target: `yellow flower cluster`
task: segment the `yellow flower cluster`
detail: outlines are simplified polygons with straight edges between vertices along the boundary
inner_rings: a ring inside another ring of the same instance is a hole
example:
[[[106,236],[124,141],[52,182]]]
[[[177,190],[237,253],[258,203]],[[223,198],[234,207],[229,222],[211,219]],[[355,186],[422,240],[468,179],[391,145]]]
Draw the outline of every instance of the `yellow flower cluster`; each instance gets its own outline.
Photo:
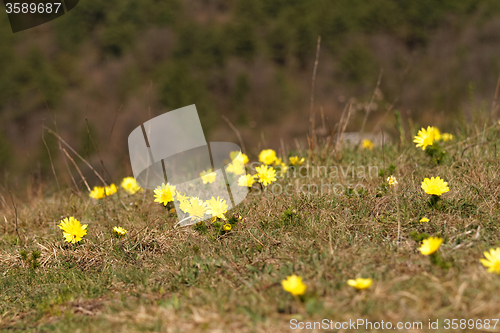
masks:
[[[228,211],[228,205],[226,201],[218,196],[217,198],[213,197],[206,201],[204,201],[197,197],[189,197],[184,195],[176,190],[176,186],[173,186],[167,183],[168,184],[163,184],[154,190],[155,196],[155,201],[166,206],[169,202],[173,202],[175,199],[179,204],[179,209],[190,216],[194,220],[199,219],[203,219],[205,215],[209,215],[213,218],[219,218],[224,220],[227,218],[223,215]]]
[[[71,216],[72,217],[67,217],[60,221],[60,223],[58,226],[63,232],[63,236],[66,242],[74,244],[80,242],[87,233],[88,229],[88,224],[81,225],[83,224],[75,218]],[[116,236],[121,237],[125,236],[128,231],[121,227],[114,226],[113,232]]]
[[[249,160],[248,156],[244,154],[239,151],[234,151],[230,153],[231,162],[227,165],[226,170],[228,172],[232,173],[236,175],[243,175],[245,172],[245,165]]]
[[[290,293],[291,295],[296,296],[304,295],[307,289],[307,287],[300,276],[294,275],[289,276],[285,279],[281,281],[282,286],[284,290]],[[366,289],[373,285],[373,280],[370,278],[357,278],[355,279],[349,279],[347,282],[348,285],[359,290]]]
[[[238,179],[238,185],[244,187],[252,187],[256,181],[265,187],[271,184],[288,171],[288,166],[283,162],[281,158],[277,157],[276,152],[272,149],[265,149],[260,152],[259,157],[259,162],[263,164],[255,168],[256,174],[254,175],[244,175],[244,169],[237,170],[235,166],[228,165],[227,170],[237,175],[241,175]],[[296,167],[301,165],[305,162],[305,158],[300,158],[297,156],[291,156],[289,159],[290,165]],[[249,162],[246,155],[242,154],[245,163]],[[240,152],[232,152],[236,154]]]
[[[116,193],[118,189],[115,184],[111,184],[105,187],[95,186],[88,196],[97,200],[102,199],[107,196],[111,196]],[[121,187],[129,194],[132,195],[143,190],[138,184],[134,177],[124,177],[121,183]]]
[[[117,191],[115,184],[111,184],[111,185],[105,187],[101,187],[95,186],[91,192],[90,191],[89,197],[90,197],[97,200],[104,198],[106,196],[110,196],[116,193]]]
[[[362,148],[365,149],[372,150],[374,147],[374,143],[371,141],[367,139],[364,139],[362,142]]]
[[[427,146],[431,146],[434,142],[442,140],[445,141],[449,141],[454,139],[453,135],[449,133],[445,133],[441,134],[438,128],[432,126],[428,126],[427,129],[423,128],[419,130],[418,134],[414,138],[413,142],[417,144],[416,147],[422,147],[422,150],[425,150]]]
[[[63,232],[63,236],[66,241],[72,243],[76,243],[82,240],[87,233],[88,224],[82,225],[78,220],[73,217],[67,217],[60,221],[59,227]],[[113,196],[118,190],[115,184],[111,184],[105,187],[95,186],[89,194],[89,197],[97,200],[102,199],[107,196]],[[138,184],[134,177],[124,177],[121,183],[121,187],[125,190],[125,192],[131,195],[144,190],[138,185]],[[127,230],[115,226],[112,231],[119,236],[124,236],[127,232]]]
[[[169,203],[175,201],[179,203],[178,208],[194,220],[210,217],[214,220],[219,219],[223,220],[222,231],[229,232],[233,226],[227,222],[226,214],[229,207],[227,201],[218,196],[205,201],[197,197],[188,197],[177,191],[176,187],[168,183],[158,186],[154,191],[154,201],[165,206]],[[261,165],[255,168],[256,175],[245,174],[245,166],[249,161],[249,157],[238,151],[230,152],[231,161],[227,166],[227,171],[239,177],[237,185],[251,188],[256,181],[264,186],[268,186],[277,180],[276,167],[287,167],[271,148],[260,151],[259,158]],[[79,243],[88,233],[88,224],[83,224],[72,216],[63,219],[58,226],[62,230],[64,239],[68,243]],[[448,133],[441,134],[438,128],[429,126],[420,130],[413,140],[423,150],[440,140],[447,141],[454,139],[453,135]],[[439,177],[432,177],[423,179],[421,186],[422,190],[428,195],[439,196],[449,191],[448,183]],[[295,297],[306,294],[307,287],[300,276],[294,274],[281,281],[282,288]],[[484,252],[484,258],[480,259],[480,263],[488,268],[488,272],[500,274],[500,247]],[[443,242],[442,237],[430,237],[423,240],[418,250],[423,256],[430,256],[436,253]],[[95,199],[101,199],[105,197],[114,195],[118,190],[114,183],[104,187],[94,187],[89,196]],[[133,177],[126,177],[121,181],[121,186],[127,194],[133,195],[143,190]],[[347,285],[359,290],[370,288],[374,281],[370,278],[347,279]],[[217,174],[210,169],[200,173],[203,184],[210,184],[216,181]],[[301,166],[306,160],[297,156],[290,156],[289,165],[296,167]],[[118,237],[124,237],[129,231],[116,225],[111,231]],[[374,146],[373,142],[363,139],[362,148],[372,150]],[[393,176],[389,176],[386,181],[391,186],[397,185],[399,181]],[[422,217],[418,222],[425,223],[430,221],[428,217]]]
[[[116,188],[115,184],[111,184],[110,186],[107,186],[104,188],[106,196],[110,196],[116,193],[117,191],[117,186]]]

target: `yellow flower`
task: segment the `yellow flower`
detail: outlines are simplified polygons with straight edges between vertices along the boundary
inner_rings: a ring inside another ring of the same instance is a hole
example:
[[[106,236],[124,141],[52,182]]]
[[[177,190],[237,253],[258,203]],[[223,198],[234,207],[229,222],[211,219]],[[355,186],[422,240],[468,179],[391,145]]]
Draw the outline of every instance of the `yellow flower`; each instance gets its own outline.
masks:
[[[200,173],[201,179],[202,177],[203,184],[212,183],[216,180],[216,173],[214,172],[210,169],[207,170]]]
[[[236,175],[241,175],[245,173],[245,168],[243,163],[239,162],[236,160],[233,161],[233,162],[227,165],[226,170],[227,171],[235,174]]]
[[[276,153],[275,151],[271,149],[266,149],[268,150],[262,150],[260,154],[259,155],[259,161],[264,164],[269,165],[273,164],[276,159]]]
[[[441,140],[442,138],[442,136],[438,128],[436,127],[431,127],[432,129],[432,136],[433,136],[435,141]]]
[[[271,167],[265,166],[267,165],[263,165],[259,167],[256,167],[256,169],[258,180],[263,186],[266,186],[270,184],[275,181],[276,181],[276,171]]]
[[[294,157],[290,157],[289,160],[291,165],[298,166],[302,165],[304,163],[305,159],[303,158],[300,159],[298,156],[292,156]]]
[[[235,160],[236,160],[243,163],[244,164],[248,163],[249,159],[247,155],[244,154],[239,151],[234,151],[230,153],[230,157],[232,161]]]
[[[484,252],[484,256],[488,259],[480,259],[480,262],[486,267],[488,267],[488,272],[500,274],[500,248],[495,248],[497,249],[490,249],[490,252]]]
[[[452,134],[448,133],[443,133],[441,137],[442,137],[442,140],[446,142],[449,141],[450,141],[454,139],[454,136]]]
[[[445,181],[439,177],[431,177],[431,179],[427,178],[425,178],[421,185],[421,187],[427,194],[436,195],[440,196],[442,194],[449,191],[448,184],[447,182],[443,182]]]
[[[120,236],[124,236],[128,231],[121,227],[114,226],[113,231],[116,235]]]
[[[138,192],[143,189],[138,185],[138,184],[134,177],[126,177],[122,180],[121,185],[121,186],[127,193],[132,195]]]
[[[239,177],[238,181],[238,185],[240,186],[247,187],[252,187],[255,181],[253,176],[246,174],[248,175],[243,175]]]
[[[287,279],[281,281],[282,286],[284,290],[295,296],[304,294],[307,288],[307,286],[302,282],[302,278],[294,274],[295,275],[288,276]]]
[[[181,195],[178,193],[176,197],[179,202],[180,202],[179,207],[179,209],[185,213],[188,213],[189,208],[191,207],[189,198],[186,196]]]
[[[422,217],[419,222],[421,223],[425,223],[431,221],[426,217]]]
[[[186,213],[190,215],[193,221],[194,220],[203,218],[207,210],[206,203],[196,197],[191,197],[189,201],[189,207],[186,207]]]
[[[280,166],[282,163],[282,159],[278,157],[277,157],[274,162],[275,167],[276,166]]]
[[[390,186],[396,185],[398,184],[397,179],[393,176],[391,174],[391,176],[387,178],[387,181]]]
[[[183,202],[187,201],[188,199],[188,197],[183,195],[179,192],[177,190],[175,197],[176,200],[182,203]]]
[[[418,135],[414,137],[414,143],[417,143],[416,147],[422,147],[422,150],[425,150],[426,147],[432,145],[435,141],[440,139],[441,135],[438,129],[434,127],[428,125],[427,129],[423,128],[419,130]]]
[[[117,188],[116,188],[115,184],[111,184],[110,186],[106,186],[105,189],[106,196],[110,196],[116,193],[117,192]]]
[[[424,239],[420,248],[419,247],[420,252],[424,255],[429,255],[437,251],[443,241],[442,238],[434,237],[429,237],[431,238]]]
[[[171,185],[167,183],[167,185],[163,184],[162,185],[157,187],[154,191],[155,200],[154,201],[164,205],[165,206],[170,202],[172,202],[175,194],[175,189],[176,187]]]
[[[212,215],[212,217],[217,217],[226,220],[226,218],[223,214],[227,212],[228,206],[225,200],[222,199],[218,196],[216,200],[213,196],[210,200],[206,201],[206,205],[208,209],[206,213]]]
[[[73,217],[69,217],[64,219],[60,221],[59,228],[63,230],[63,236],[67,242],[74,243],[79,242],[87,234],[87,230],[88,224],[83,225],[77,220]]]
[[[371,141],[367,139],[364,139],[362,142],[362,147],[363,149],[367,149],[372,150],[374,147],[374,143]]]
[[[223,230],[227,232],[231,230],[232,227],[231,224],[228,223],[223,225]]]
[[[281,170],[282,174],[286,174],[288,170],[288,166],[284,163],[281,163]]]
[[[355,279],[349,279],[347,282],[348,285],[355,288],[359,290],[368,288],[373,284],[373,280],[370,278],[365,278],[367,279],[361,278],[357,278]]]
[[[105,191],[104,187],[98,187],[96,185],[90,193],[89,196],[90,197],[94,199],[101,199],[105,197]]]

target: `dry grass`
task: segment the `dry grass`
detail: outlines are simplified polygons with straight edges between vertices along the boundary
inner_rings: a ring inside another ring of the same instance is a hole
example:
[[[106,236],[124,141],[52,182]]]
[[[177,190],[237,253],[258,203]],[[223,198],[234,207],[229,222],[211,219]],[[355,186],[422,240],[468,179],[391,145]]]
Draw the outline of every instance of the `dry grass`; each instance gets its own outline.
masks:
[[[159,331],[166,332],[290,332],[290,319],[347,321],[361,318],[381,322],[423,322],[423,331],[428,331],[428,320],[440,320],[440,329],[444,330],[443,319],[497,319],[500,312],[500,276],[488,273],[479,261],[484,251],[500,245],[499,229],[500,167],[493,147],[498,137],[498,127],[493,127],[477,137],[491,139],[491,144],[472,147],[462,153],[466,146],[475,143],[474,139],[447,145],[448,157],[442,165],[433,165],[422,151],[410,146],[397,147],[390,145],[369,151],[347,148],[335,159],[313,154],[315,162],[330,166],[378,166],[381,170],[392,161],[399,184],[396,193],[380,190],[386,176],[361,179],[346,177],[322,179],[334,183],[362,183],[367,191],[365,195],[311,195],[295,192],[291,195],[251,195],[235,210],[247,219],[228,234],[218,238],[213,230],[203,235],[192,228],[174,228],[176,217],[152,201],[152,193],[129,196],[122,194],[95,203],[85,195],[80,196],[67,190],[34,198],[23,204],[16,198],[21,242],[16,235],[14,208],[1,198],[0,268],[2,274],[0,300],[0,327],[8,331],[107,332]],[[412,232],[443,236],[445,241],[440,250],[442,257],[452,266],[447,269],[434,265],[417,250],[419,244],[409,236]],[[56,225],[65,216],[74,216],[89,225],[89,233],[80,245],[65,244]],[[428,205],[428,198],[420,188],[420,181],[429,176],[440,176],[450,183],[450,192],[444,195],[441,206],[433,208]],[[280,281],[292,273],[302,276],[309,289],[301,302],[281,289]],[[346,285],[346,280],[358,276],[374,278],[374,286],[359,293]],[[39,267],[34,269],[21,257],[22,243],[29,254],[34,250],[40,251]],[[130,231],[123,241],[112,237],[111,230],[116,224]],[[321,178],[300,178],[298,184],[321,184]],[[401,221],[401,240],[398,244],[398,208]],[[432,222],[422,225],[417,221],[426,215]],[[295,183],[297,179],[282,179],[281,184]]]

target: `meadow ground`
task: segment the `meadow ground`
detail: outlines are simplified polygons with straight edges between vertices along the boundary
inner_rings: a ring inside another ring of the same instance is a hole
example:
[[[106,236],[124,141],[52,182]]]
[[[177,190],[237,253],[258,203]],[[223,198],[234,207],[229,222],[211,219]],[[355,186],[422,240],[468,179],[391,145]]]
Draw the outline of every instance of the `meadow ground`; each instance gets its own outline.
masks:
[[[214,227],[202,234],[193,227],[175,228],[176,215],[154,201],[152,191],[128,195],[120,189],[117,194],[97,201],[89,198],[87,191],[37,189],[28,201],[14,196],[17,209],[17,232],[15,209],[6,190],[1,194],[0,257],[0,328],[7,332],[39,331],[44,332],[289,332],[293,323],[333,320],[333,331],[375,331],[377,322],[407,325],[401,331],[415,332],[476,331],[500,332],[500,276],[489,272],[480,262],[484,251],[500,246],[499,226],[500,168],[496,145],[499,141],[500,125],[464,128],[454,134],[456,139],[440,144],[446,152],[440,164],[411,142],[375,146],[372,150],[346,146],[333,153],[322,146],[310,155],[302,151],[310,171],[313,166],[339,167],[339,174],[288,177],[277,181],[283,188],[289,183],[288,194],[275,193],[278,188],[269,186],[264,194],[252,194],[228,214],[238,213],[246,219],[222,236]],[[57,224],[68,215],[88,224],[88,233],[78,245],[65,243]],[[422,179],[438,175],[449,183],[449,190],[435,205],[421,188]],[[301,276],[307,287],[305,295],[294,297],[282,288],[281,281],[291,274]],[[420,241],[428,235],[443,237],[435,262],[419,252]],[[346,284],[347,280],[358,277],[373,278],[373,286],[358,291]],[[370,321],[375,327],[367,326],[336,328],[334,324],[358,320]],[[336,184],[336,193],[318,192],[312,184]],[[111,230],[117,225],[129,230],[124,238],[115,238]],[[393,174],[399,183],[388,187],[386,178]],[[379,172],[357,174],[370,166],[376,166]],[[348,189],[360,183],[366,190],[358,193]],[[439,323],[436,329],[429,328],[429,321]],[[419,223],[426,216],[430,222]]]

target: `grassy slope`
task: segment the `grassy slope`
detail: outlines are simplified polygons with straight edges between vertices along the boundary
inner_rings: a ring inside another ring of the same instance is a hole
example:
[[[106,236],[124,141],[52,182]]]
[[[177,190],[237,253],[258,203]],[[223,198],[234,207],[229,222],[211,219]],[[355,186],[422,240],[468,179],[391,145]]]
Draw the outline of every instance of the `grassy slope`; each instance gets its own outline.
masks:
[[[424,332],[429,319],[497,318],[500,311],[500,276],[489,274],[479,262],[484,250],[500,245],[498,204],[500,176],[498,160],[493,144],[471,147],[461,156],[463,150],[468,144],[498,138],[498,127],[493,127],[475,138],[448,145],[448,158],[442,166],[433,166],[423,152],[412,145],[377,147],[372,152],[346,148],[339,157],[318,162],[323,165],[376,165],[382,167],[385,161],[394,161],[398,181],[397,200],[391,190],[377,198],[377,187],[385,181],[380,177],[347,180],[364,183],[368,191],[364,197],[341,195],[250,196],[236,210],[248,220],[220,239],[197,233],[192,227],[174,229],[175,218],[152,200],[152,192],[127,197],[123,193],[94,204],[85,194],[80,196],[69,191],[42,197],[22,206],[18,203],[20,236],[27,249],[41,251],[41,267],[34,270],[22,261],[14,225],[14,210],[3,202],[0,242],[0,327],[8,331],[104,332],[147,331],[189,332],[219,330],[231,332],[270,332],[289,331],[289,319],[318,320],[325,318],[337,321],[362,318],[378,321],[424,321]],[[408,236],[413,231],[441,234],[446,240],[439,251],[452,266],[447,270],[430,264],[429,258],[418,253],[418,243]],[[60,230],[55,226],[61,218],[72,215],[89,224],[89,233],[82,245],[72,246],[63,243]],[[433,209],[428,206],[428,198],[419,187],[423,178],[439,175],[450,183],[450,192],[444,195],[441,209]],[[282,289],[279,282],[292,273],[302,276],[308,288],[304,303],[297,301]],[[357,276],[372,277],[375,282],[371,289],[358,292],[346,285],[346,280]],[[110,230],[115,224],[130,230],[124,242],[112,237]],[[397,245],[398,204],[400,213],[402,241]],[[283,211],[296,208],[297,215],[288,218]],[[430,218],[430,223],[422,226],[418,221],[424,215]],[[328,181],[335,183],[346,183],[342,176]],[[318,183],[321,179],[307,179],[308,183]]]

